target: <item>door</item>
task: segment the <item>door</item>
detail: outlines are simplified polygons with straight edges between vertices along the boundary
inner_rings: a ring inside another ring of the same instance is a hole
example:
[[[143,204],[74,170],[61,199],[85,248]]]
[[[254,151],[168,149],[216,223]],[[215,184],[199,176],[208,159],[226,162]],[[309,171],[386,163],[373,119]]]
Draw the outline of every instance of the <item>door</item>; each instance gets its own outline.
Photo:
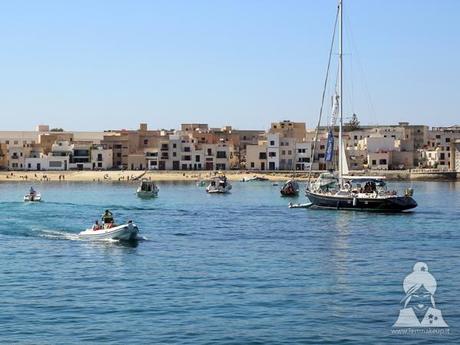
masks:
[[[265,162],[261,162],[261,170],[265,170]]]
[[[37,170],[40,171],[41,169],[41,163],[37,163]]]
[[[178,161],[173,161],[173,170],[179,170],[180,168],[180,162]]]

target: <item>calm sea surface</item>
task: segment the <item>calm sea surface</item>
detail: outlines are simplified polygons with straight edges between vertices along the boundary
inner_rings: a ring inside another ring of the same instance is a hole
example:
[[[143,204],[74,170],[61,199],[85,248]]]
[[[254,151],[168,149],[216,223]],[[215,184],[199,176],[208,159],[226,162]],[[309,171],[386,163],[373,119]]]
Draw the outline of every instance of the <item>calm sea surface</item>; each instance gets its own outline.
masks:
[[[324,211],[287,208],[288,199],[279,197],[279,188],[265,182],[235,183],[231,195],[207,195],[204,189],[191,184],[160,184],[160,197],[154,200],[141,200],[136,197],[134,185],[111,184],[53,183],[35,185],[45,200],[38,205],[21,202],[30,185],[22,183],[0,183],[0,343],[43,344],[95,343],[132,344],[174,343],[187,344],[248,344],[343,343],[348,344],[403,343],[407,344],[460,343],[460,183],[414,183],[415,197],[419,204],[414,212],[406,214],[377,214],[341,211]],[[402,283],[417,261],[425,261],[438,283],[435,300],[450,328],[450,335],[391,335],[392,325],[396,321],[404,294]],[[118,221],[135,220],[144,239],[131,247],[115,243],[79,241],[76,234],[90,225],[107,208],[111,209]],[[403,188],[408,184],[393,183],[394,187]],[[292,201],[306,202],[302,196]]]

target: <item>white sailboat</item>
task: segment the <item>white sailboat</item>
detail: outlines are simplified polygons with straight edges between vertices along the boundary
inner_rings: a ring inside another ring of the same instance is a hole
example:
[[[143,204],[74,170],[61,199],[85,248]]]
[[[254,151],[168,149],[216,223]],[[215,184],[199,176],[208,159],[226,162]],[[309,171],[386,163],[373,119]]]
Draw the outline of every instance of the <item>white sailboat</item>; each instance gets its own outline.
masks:
[[[375,177],[362,177],[358,179],[348,176],[349,173],[346,156],[346,152],[343,140],[343,28],[343,1],[339,0],[338,11],[337,15],[339,20],[339,70],[338,93],[334,97],[332,119],[328,137],[328,148],[326,154],[332,161],[333,153],[333,130],[337,119],[336,116],[337,113],[339,130],[338,137],[339,141],[338,150],[338,173],[322,173],[315,182],[307,184],[306,195],[311,203],[311,208],[320,208],[354,210],[381,211],[393,212],[402,211],[414,208],[418,205],[412,197],[413,191],[410,189],[406,190],[405,194],[400,196],[396,192],[387,190],[386,185],[383,180]],[[315,145],[318,137],[318,130],[315,139]]]

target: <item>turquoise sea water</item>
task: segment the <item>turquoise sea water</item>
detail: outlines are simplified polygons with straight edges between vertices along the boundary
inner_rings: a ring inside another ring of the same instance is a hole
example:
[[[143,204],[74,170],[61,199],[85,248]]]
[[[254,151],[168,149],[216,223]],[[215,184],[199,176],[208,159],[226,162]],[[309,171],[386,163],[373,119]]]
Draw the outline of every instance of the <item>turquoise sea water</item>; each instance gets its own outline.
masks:
[[[419,207],[409,214],[382,214],[339,211],[319,211],[287,208],[288,199],[279,197],[279,189],[268,182],[235,183],[231,195],[208,195],[193,184],[160,184],[160,197],[154,200],[141,200],[134,195],[135,185],[116,184],[52,183],[36,185],[45,200],[40,204],[28,204],[20,201],[30,185],[19,183],[0,183],[0,304],[0,343],[44,344],[94,343],[129,344],[177,343],[184,344],[252,344],[343,343],[348,344],[405,343],[409,344],[460,343],[460,183],[415,183],[414,188]],[[404,294],[402,283],[417,261],[425,261],[438,283],[435,299],[449,327],[450,335],[391,335],[392,325],[396,321]],[[118,221],[132,219],[137,223],[145,239],[133,245],[78,240],[76,234],[90,225],[106,208],[110,208]],[[407,184],[391,184],[404,189]],[[306,202],[302,196],[293,202]]]

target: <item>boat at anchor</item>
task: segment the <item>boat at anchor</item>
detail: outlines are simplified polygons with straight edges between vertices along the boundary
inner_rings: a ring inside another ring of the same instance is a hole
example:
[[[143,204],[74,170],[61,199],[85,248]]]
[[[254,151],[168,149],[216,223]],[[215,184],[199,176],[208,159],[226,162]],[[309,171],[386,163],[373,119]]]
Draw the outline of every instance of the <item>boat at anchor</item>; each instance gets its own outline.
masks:
[[[338,78],[336,86],[336,92],[333,97],[333,107],[331,121],[328,127],[328,134],[325,158],[326,163],[332,164],[334,160],[334,134],[338,120],[338,171],[330,170],[330,172],[321,174],[316,181],[311,182],[312,167],[310,166],[306,195],[311,203],[310,209],[318,208],[394,212],[399,212],[415,208],[417,204],[413,197],[413,191],[410,187],[401,195],[394,191],[389,191],[383,178],[368,176],[357,177],[349,176],[347,161],[343,139],[343,40],[343,0],[339,0],[336,21],[339,20],[339,63]],[[322,104],[312,152],[313,159],[319,134],[319,125],[321,120],[323,104]],[[329,64],[323,95],[323,102],[329,70]],[[332,43],[329,61],[332,55]]]
[[[158,195],[159,189],[154,182],[146,179],[143,179],[140,183],[137,189],[136,193],[138,197],[143,198],[148,198],[157,197]]]
[[[212,194],[222,194],[229,193],[232,188],[232,186],[224,174],[220,176],[214,177],[206,188],[207,193]]]

